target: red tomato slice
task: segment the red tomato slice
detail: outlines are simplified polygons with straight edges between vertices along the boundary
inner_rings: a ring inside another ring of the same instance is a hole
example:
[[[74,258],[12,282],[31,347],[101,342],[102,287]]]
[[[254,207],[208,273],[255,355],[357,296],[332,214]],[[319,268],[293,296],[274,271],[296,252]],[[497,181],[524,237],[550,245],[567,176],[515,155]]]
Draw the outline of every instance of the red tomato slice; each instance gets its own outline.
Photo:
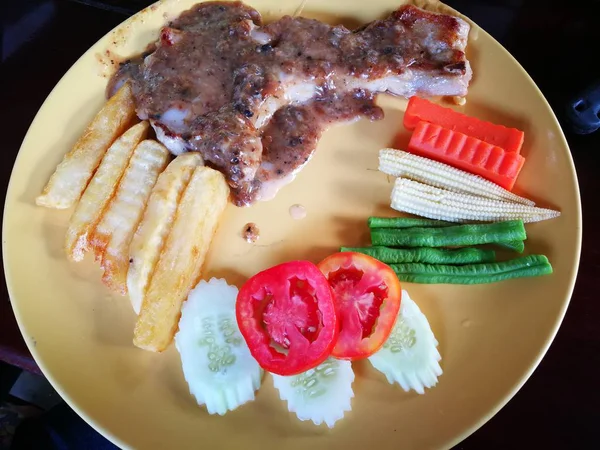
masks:
[[[391,332],[399,311],[402,291],[400,282],[392,269],[383,263],[365,254],[350,252],[332,254],[317,265],[326,276],[333,292],[336,310],[340,324],[340,334],[332,353],[337,358],[354,360],[368,357],[381,348]]]
[[[236,314],[239,327],[252,355],[264,370],[280,375],[295,375],[318,366],[329,356],[338,336],[338,327],[332,293],[326,278],[313,263],[306,261],[293,261],[276,266],[256,274],[243,285],[238,295],[236,305]]]

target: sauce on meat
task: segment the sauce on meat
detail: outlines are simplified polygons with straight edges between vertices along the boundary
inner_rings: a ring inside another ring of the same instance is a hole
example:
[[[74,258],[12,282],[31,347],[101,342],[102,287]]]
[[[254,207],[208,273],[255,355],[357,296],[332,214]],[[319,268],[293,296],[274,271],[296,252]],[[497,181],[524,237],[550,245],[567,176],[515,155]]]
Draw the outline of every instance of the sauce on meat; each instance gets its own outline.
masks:
[[[162,29],[159,41],[141,56],[124,62],[112,79],[107,89],[109,97],[127,80],[131,81],[139,118],[150,120],[159,138],[172,152],[199,151],[207,164],[224,172],[232,191],[234,202],[239,206],[272,198],[279,188],[293,180],[297,172],[310,160],[324,131],[332,125],[365,117],[372,121],[382,119],[383,111],[374,104],[374,92],[388,91],[400,96],[427,91],[426,80],[435,84],[434,91],[464,92],[463,85],[449,88],[457,80],[462,83],[470,78],[470,72],[460,45],[463,24],[454,17],[428,13],[412,7],[401,8],[386,19],[369,24],[353,32],[342,26],[333,26],[311,19],[287,16],[262,27],[260,13],[239,2],[207,2],[192,7]],[[406,77],[406,70],[423,72],[426,76]]]
[[[357,91],[352,93],[340,95],[333,93],[312,100],[303,105],[283,107],[276,112],[271,120],[266,126],[262,135],[263,151],[261,164],[251,186],[244,186],[234,194],[244,203],[250,204],[257,200],[271,200],[282,186],[290,183],[303,166],[310,160],[316,149],[322,133],[331,126],[337,123],[346,123],[365,117],[371,120],[383,119],[383,111],[375,105],[373,95],[364,91]]]

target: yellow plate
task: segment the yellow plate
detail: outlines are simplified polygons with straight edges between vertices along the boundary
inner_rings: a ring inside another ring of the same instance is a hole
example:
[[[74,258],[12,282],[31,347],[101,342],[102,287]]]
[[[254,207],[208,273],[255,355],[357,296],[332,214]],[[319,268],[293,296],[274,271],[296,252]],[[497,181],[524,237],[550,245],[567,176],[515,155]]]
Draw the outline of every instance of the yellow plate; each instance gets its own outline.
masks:
[[[126,298],[113,297],[101,283],[99,270],[90,260],[77,264],[67,262],[62,247],[70,211],[50,211],[33,204],[55,167],[103,103],[107,64],[115,55],[126,56],[142,50],[157,35],[160,24],[193,4],[194,0],[176,0],[149,7],[100,40],[67,72],[40,109],[20,149],[7,194],[3,233],[5,271],[13,307],[25,339],[38,364],[60,394],[84,418],[116,444],[128,448],[284,448],[289,449],[406,448],[447,448],[459,442],[493,416],[525,382],[548,348],[567,308],[577,271],[581,239],[580,198],[572,159],[562,132],[544,97],[518,63],[489,35],[473,25],[468,52],[475,74],[464,112],[526,131],[523,153],[527,160],[518,182],[518,190],[544,205],[562,210],[561,218],[528,226],[527,253],[546,253],[554,267],[554,275],[478,286],[404,285],[429,319],[440,344],[443,372],[438,385],[421,396],[391,385],[365,361],[357,363],[352,410],[333,430],[298,421],[278,398],[268,375],[255,401],[223,417],[209,415],[190,397],[174,345],[164,355],[144,352],[131,345],[135,314]],[[388,206],[392,184],[386,176],[376,171],[378,150],[389,145],[401,127],[405,100],[380,97],[387,116],[374,124],[364,120],[349,126],[339,126],[326,133],[312,162],[273,201],[245,209],[229,207],[210,253],[205,277],[223,277],[239,286],[243,280],[261,269],[287,260],[305,258],[316,262],[343,245],[367,244],[366,217],[375,214],[393,215]],[[399,0],[343,0],[326,2],[308,0],[303,15],[354,25],[379,18],[398,6]],[[267,19],[293,13],[301,1],[249,0]],[[256,222],[262,235],[254,247],[241,239],[240,232],[246,222]],[[288,211],[293,204],[302,204],[308,213],[304,220],[293,220]]]

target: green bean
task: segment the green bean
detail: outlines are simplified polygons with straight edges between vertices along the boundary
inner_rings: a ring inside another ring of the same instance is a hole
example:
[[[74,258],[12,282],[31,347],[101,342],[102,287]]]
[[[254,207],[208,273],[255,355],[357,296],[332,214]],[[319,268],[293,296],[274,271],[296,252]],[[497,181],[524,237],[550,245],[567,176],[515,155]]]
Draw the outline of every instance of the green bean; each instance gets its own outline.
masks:
[[[524,241],[520,240],[516,240],[514,241],[496,242],[495,244],[501,247],[521,253],[524,251]]]
[[[357,252],[365,254],[375,258],[387,264],[410,263],[449,264],[462,264],[491,262],[495,260],[495,252],[492,250],[488,250],[473,248],[447,249],[427,248],[396,249],[387,247],[364,247],[360,248],[348,247],[341,247],[340,251],[345,252]]]
[[[464,284],[466,285],[492,283],[515,278],[540,276],[552,273],[552,266],[548,263],[539,265],[527,267],[507,272],[481,275],[465,275],[461,276],[451,275],[441,275],[428,273],[422,274],[396,273],[399,280],[405,282],[429,284]]]
[[[418,227],[403,229],[393,229],[381,228],[371,229],[371,240],[373,246],[403,247],[432,247],[469,246],[490,243],[502,243],[527,239],[523,221],[515,220],[495,223],[461,225],[439,228],[428,228]]]
[[[397,272],[409,274],[428,274],[458,276],[470,276],[487,275],[504,273],[528,267],[541,265],[549,263],[547,258],[543,255],[530,255],[506,261],[489,263],[472,264],[459,266],[451,265],[434,265],[418,263],[394,264],[390,266]]]
[[[439,220],[435,220],[419,218],[415,218],[397,217],[393,218],[373,217],[368,217],[368,226],[371,228],[400,228],[423,227],[443,227],[457,225],[453,223]]]

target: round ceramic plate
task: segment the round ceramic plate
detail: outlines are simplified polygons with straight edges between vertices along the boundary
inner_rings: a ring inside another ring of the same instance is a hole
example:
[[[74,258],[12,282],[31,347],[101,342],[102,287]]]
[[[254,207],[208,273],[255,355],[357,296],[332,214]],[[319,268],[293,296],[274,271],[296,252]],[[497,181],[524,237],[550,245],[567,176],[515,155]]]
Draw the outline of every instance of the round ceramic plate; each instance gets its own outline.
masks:
[[[100,269],[91,261],[69,264],[62,248],[70,212],[38,208],[33,203],[61,159],[102,105],[111,58],[139,53],[158,34],[159,26],[193,4],[194,0],[167,1],[146,9],[107,35],[81,57],[52,91],[37,115],[21,147],[8,190],[3,231],[4,264],[12,304],[24,338],[41,369],[64,399],[84,418],[117,445],[127,448],[264,448],[308,449],[377,448],[447,448],[459,442],[492,417],[530,376],[550,344],[567,308],[577,271],[581,237],[580,199],[574,167],[564,136],[546,100],[520,65],[490,36],[473,24],[467,50],[475,74],[464,110],[469,115],[525,130],[523,153],[527,160],[518,181],[517,190],[545,206],[562,210],[560,218],[527,226],[526,252],[547,254],[555,270],[551,276],[474,286],[403,284],[429,319],[440,346],[444,373],[437,386],[420,396],[391,385],[365,361],[354,364],[357,375],[351,412],[332,429],[297,420],[280,400],[267,374],[255,401],[223,417],[208,415],[190,396],[174,345],[161,355],[142,351],[131,344],[135,316],[127,298],[113,296],[100,282]],[[400,129],[406,100],[379,96],[386,115],[382,122],[365,121],[333,128],[324,135],[314,158],[291,185],[284,188],[275,199],[243,210],[229,205],[211,248],[203,278],[222,277],[237,285],[258,271],[293,258],[319,261],[342,245],[368,245],[367,216],[395,214],[389,207],[391,180],[377,170],[379,149],[390,146]],[[345,0],[307,2],[302,15],[353,27],[381,17],[398,7],[399,0]],[[248,0],[267,20],[294,13],[300,1]],[[256,222],[262,232],[257,246],[246,243],[239,234],[246,222]],[[302,204],[308,213],[304,220],[293,220],[288,211],[293,204]]]

